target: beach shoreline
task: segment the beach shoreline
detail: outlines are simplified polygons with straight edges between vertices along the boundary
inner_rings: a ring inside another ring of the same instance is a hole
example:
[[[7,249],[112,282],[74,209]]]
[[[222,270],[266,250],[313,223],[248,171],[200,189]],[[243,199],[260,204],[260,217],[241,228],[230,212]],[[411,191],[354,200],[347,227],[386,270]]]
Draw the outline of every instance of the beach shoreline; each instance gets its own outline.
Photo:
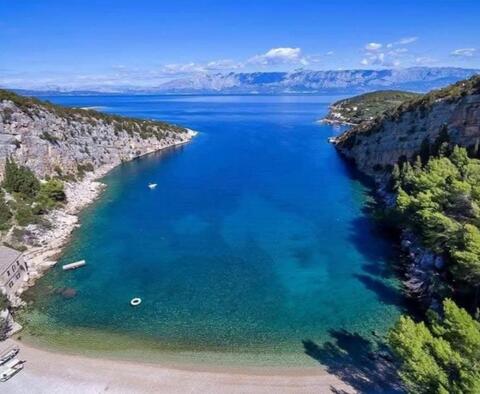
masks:
[[[322,368],[280,368],[272,367],[254,368],[247,367],[229,368],[200,365],[188,366],[175,366],[164,364],[128,361],[104,358],[93,358],[84,356],[53,352],[37,348],[18,340],[8,339],[7,345],[20,347],[19,358],[27,361],[24,370],[2,385],[11,393],[94,393],[106,391],[116,393],[143,392],[182,393],[186,392],[199,393],[246,393],[328,393],[333,392],[356,393],[353,388]]]

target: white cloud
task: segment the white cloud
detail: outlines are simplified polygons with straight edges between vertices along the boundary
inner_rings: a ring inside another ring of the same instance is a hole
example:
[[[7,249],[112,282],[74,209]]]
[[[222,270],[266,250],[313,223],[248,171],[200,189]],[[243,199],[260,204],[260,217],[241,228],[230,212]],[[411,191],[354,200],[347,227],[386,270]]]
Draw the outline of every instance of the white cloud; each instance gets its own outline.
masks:
[[[380,43],[372,42],[365,44],[365,50],[370,51],[377,51],[382,48],[383,45]]]
[[[469,57],[473,57],[476,53],[477,49],[475,48],[459,48],[461,49],[457,49],[451,52],[450,55],[456,57],[462,57],[466,58]]]
[[[407,45],[417,41],[419,37],[413,36],[410,37],[406,37],[402,38],[395,43],[395,44],[402,45]]]
[[[183,64],[169,64],[165,65],[161,68],[161,72],[168,74],[180,74],[196,72],[200,72],[204,71],[204,67],[201,65],[191,62],[189,63]]]
[[[217,60],[208,62],[205,66],[205,70],[217,71],[224,70],[229,70],[238,69],[244,67],[243,63],[232,61],[234,60],[228,59],[223,59],[221,60]]]
[[[404,37],[397,41],[385,44],[380,42],[371,42],[364,45],[362,49],[362,57],[360,61],[360,65],[367,66],[398,67],[398,66],[412,64],[414,61],[414,57],[405,46],[418,40],[418,37],[412,37]]]
[[[434,64],[437,62],[436,59],[433,58],[428,56],[421,56],[416,58],[415,59],[415,63],[418,65],[423,65],[425,66]]]
[[[273,65],[288,64],[300,64],[304,65],[308,64],[308,60],[303,56],[300,48],[278,47],[280,48],[273,48],[261,55],[257,55],[249,59],[247,63],[265,66]]]

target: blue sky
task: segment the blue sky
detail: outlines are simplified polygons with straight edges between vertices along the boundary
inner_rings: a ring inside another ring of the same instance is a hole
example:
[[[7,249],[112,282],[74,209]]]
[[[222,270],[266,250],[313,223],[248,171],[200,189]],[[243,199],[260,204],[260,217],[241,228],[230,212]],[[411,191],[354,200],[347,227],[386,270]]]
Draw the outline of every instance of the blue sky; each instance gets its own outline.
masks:
[[[441,66],[480,67],[480,0],[449,0],[317,1],[257,0],[216,1],[84,0],[0,0],[0,85],[11,87],[35,87],[58,86],[87,88],[104,85],[130,85],[151,86],[166,80],[200,72],[291,70],[301,68],[322,70],[333,69],[409,67],[418,65]]]

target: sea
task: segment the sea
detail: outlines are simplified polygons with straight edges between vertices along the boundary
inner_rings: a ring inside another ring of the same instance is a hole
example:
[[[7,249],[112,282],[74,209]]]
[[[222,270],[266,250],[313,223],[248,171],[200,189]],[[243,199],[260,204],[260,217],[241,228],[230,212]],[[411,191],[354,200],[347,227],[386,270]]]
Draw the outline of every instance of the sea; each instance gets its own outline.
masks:
[[[26,294],[29,302],[21,318],[25,328],[21,339],[49,349],[107,357],[190,364],[312,367],[324,365],[323,355],[341,348],[343,340],[362,341],[376,347],[405,308],[394,269],[396,258],[395,241],[388,237],[373,217],[369,209],[373,201],[371,188],[328,142],[328,137],[338,135],[344,128],[319,122],[332,102],[341,97],[302,95],[277,96],[93,95],[41,97],[54,103],[140,118],[166,121],[197,130],[199,134],[188,144],[149,155],[118,166],[101,180],[108,186],[101,197],[80,214],[80,224],[57,264]],[[86,266],[74,271],[63,272],[60,265],[85,259]],[[130,300],[136,296],[142,299],[140,306],[131,307]],[[157,183],[157,188],[149,189],[148,183]]]

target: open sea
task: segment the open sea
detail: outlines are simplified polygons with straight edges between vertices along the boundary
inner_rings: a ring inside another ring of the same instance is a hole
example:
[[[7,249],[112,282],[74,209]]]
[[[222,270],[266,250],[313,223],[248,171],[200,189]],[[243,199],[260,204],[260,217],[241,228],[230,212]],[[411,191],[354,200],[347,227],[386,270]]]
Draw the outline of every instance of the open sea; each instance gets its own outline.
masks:
[[[395,256],[393,242],[385,237],[365,211],[370,192],[327,141],[328,137],[339,133],[342,129],[315,122],[327,113],[328,105],[339,97],[313,96],[55,96],[46,98],[55,103],[78,107],[93,107],[104,112],[172,122],[199,131],[199,135],[189,144],[120,165],[103,179],[108,186],[101,198],[80,214],[81,227],[76,230],[59,263],[28,292],[31,303],[21,318],[26,328],[22,339],[55,349],[110,357],[219,365],[316,366],[319,360],[306,354],[305,350],[333,345],[340,336],[362,338],[372,342],[388,330],[402,311],[404,304],[390,267]],[[63,273],[60,265],[81,259],[87,260],[87,267]],[[130,307],[132,297],[141,297],[143,301],[139,307]],[[75,289],[75,297],[65,297],[65,288]],[[149,181],[159,184],[153,191],[147,187]]]

